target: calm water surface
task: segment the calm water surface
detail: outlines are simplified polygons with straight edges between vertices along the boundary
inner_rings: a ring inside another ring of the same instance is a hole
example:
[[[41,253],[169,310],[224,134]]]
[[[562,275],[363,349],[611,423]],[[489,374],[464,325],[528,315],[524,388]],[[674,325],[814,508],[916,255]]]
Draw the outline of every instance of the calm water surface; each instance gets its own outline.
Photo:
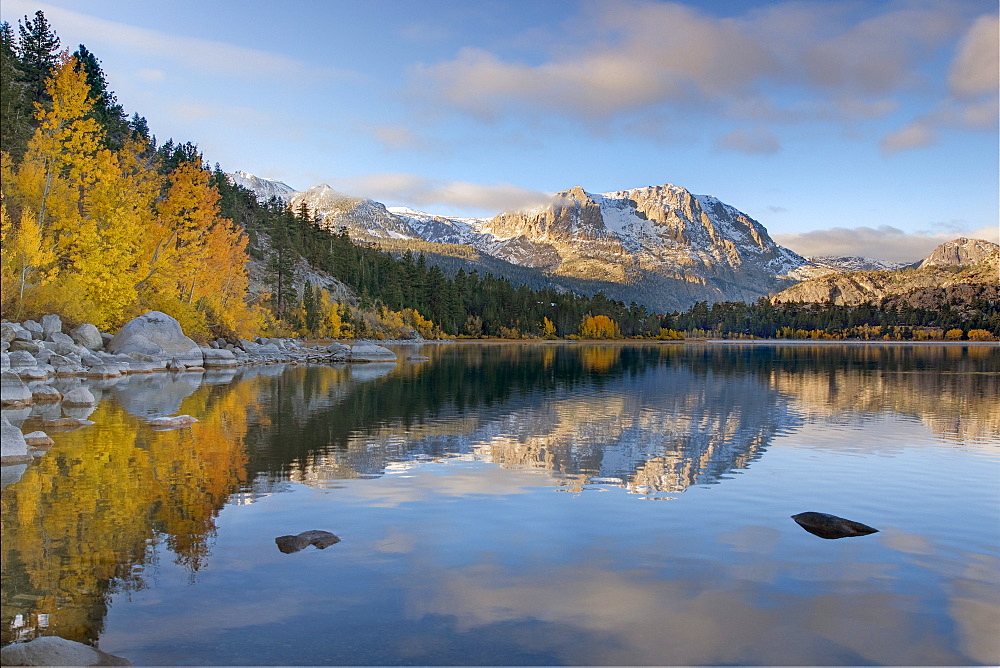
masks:
[[[898,345],[712,345],[456,344],[419,349],[431,361],[399,364],[346,367],[259,367],[232,373],[132,376],[118,382],[89,383],[102,398],[87,428],[52,434],[57,444],[2,491],[2,642],[55,633],[148,664],[1000,664],[1000,349],[994,346]],[[881,529],[865,537],[825,540],[803,531],[788,516],[808,510],[837,514]],[[280,553],[273,538],[311,529],[330,530],[343,540],[325,549]],[[181,412],[198,417],[195,426],[172,431],[151,431],[148,417]],[[3,413],[27,432],[38,427],[46,409]]]

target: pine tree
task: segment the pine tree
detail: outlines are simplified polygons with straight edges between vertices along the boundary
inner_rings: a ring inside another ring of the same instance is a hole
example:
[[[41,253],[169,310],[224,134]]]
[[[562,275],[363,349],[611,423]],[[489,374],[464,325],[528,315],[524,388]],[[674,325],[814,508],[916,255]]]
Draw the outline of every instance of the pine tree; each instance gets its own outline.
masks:
[[[25,75],[17,56],[14,34],[9,23],[3,21],[0,25],[0,149],[7,152],[13,159],[19,161],[22,157],[32,130],[33,111],[26,95]]]
[[[91,115],[103,127],[107,145],[112,148],[116,149],[121,147],[123,142],[133,134],[126,114],[114,95],[108,88],[107,82],[99,60],[81,43],[78,49],[73,55],[77,60],[77,68],[86,74],[86,82],[90,89],[90,98],[93,104]]]
[[[25,15],[23,21],[18,21],[19,39],[18,52],[22,65],[29,100],[36,103],[42,103],[47,100],[46,81],[58,63],[60,40],[49,24],[42,11],[37,10],[32,20]]]

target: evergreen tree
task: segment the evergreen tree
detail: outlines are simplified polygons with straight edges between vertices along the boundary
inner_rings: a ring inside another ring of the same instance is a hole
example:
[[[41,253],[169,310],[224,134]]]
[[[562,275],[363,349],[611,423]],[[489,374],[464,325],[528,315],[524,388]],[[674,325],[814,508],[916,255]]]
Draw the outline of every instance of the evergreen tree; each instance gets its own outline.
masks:
[[[24,80],[27,86],[27,95],[30,102],[43,103],[49,99],[46,92],[46,81],[51,74],[58,61],[60,40],[49,24],[42,11],[35,11],[34,19],[30,19],[25,15],[22,21],[18,22],[19,37],[18,52],[21,62]]]
[[[86,73],[86,82],[90,89],[90,98],[93,104],[91,115],[104,129],[107,145],[114,149],[120,148],[123,142],[132,136],[133,132],[123,108],[117,101],[116,97],[108,88],[107,82],[99,60],[81,43],[78,49],[73,55],[77,60],[77,68]]]
[[[16,162],[21,159],[33,129],[33,111],[27,98],[25,81],[25,74],[17,55],[14,34],[9,23],[3,21],[0,25],[0,149],[5,150]]]

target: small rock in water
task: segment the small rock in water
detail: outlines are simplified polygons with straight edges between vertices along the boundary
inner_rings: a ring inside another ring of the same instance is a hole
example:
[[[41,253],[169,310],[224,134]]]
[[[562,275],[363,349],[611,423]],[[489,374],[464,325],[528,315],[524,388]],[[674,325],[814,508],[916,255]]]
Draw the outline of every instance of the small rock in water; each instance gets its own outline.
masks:
[[[178,416],[152,418],[148,423],[151,427],[159,429],[171,429],[190,425],[198,420],[190,415],[180,415]]]
[[[90,646],[56,636],[44,636],[25,643],[16,643],[3,647],[0,651],[0,662],[6,666],[48,666],[133,665],[127,659],[110,654]]]
[[[878,530],[867,525],[828,514],[810,511],[791,516],[792,519],[808,532],[825,539],[833,539],[860,536],[878,532]]]
[[[276,537],[275,542],[282,553],[291,553],[299,551],[311,544],[316,546],[319,549],[324,549],[329,546],[340,542],[340,538],[330,532],[319,530],[309,530],[296,535],[288,535]]]
[[[63,430],[70,430],[85,426],[94,425],[93,421],[71,417],[64,417],[46,420],[43,419],[42,426],[50,429]]]

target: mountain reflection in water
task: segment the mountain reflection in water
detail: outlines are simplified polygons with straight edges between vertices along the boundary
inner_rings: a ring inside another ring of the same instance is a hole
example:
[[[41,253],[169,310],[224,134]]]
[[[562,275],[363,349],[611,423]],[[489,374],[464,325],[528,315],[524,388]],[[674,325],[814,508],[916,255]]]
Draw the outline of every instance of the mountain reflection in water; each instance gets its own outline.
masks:
[[[618,488],[649,499],[673,499],[691,487],[720,483],[762,458],[777,437],[816,432],[818,438],[795,446],[870,453],[907,447],[889,438],[845,442],[836,431],[892,418],[919,423],[940,441],[970,451],[995,452],[1000,442],[1000,356],[994,346],[830,345],[458,344],[422,348],[430,363],[346,367],[257,367],[219,374],[158,374],[87,383],[102,402],[90,417],[95,426],[55,436],[56,446],[2,492],[3,643],[53,634],[94,644],[102,636],[110,602],[152,588],[164,554],[188,572],[192,584],[214,556],[219,512],[301,484],[321,490],[337,489],[351,480],[380,477],[431,461],[484,462],[506,475],[543,474],[546,486],[572,492]],[[489,589],[490,603],[448,597],[441,591],[427,592],[420,607],[428,614],[445,614],[446,601],[461,602],[469,619],[495,616],[499,592]],[[200,420],[189,429],[155,433],[146,424],[149,416],[188,413]],[[26,431],[32,431],[51,407],[3,413]],[[538,584],[503,569],[510,595]],[[628,579],[626,590],[638,595],[632,574],[590,573],[592,581]],[[457,571],[450,588],[478,575],[472,566]],[[653,660],[637,651],[634,661]]]

